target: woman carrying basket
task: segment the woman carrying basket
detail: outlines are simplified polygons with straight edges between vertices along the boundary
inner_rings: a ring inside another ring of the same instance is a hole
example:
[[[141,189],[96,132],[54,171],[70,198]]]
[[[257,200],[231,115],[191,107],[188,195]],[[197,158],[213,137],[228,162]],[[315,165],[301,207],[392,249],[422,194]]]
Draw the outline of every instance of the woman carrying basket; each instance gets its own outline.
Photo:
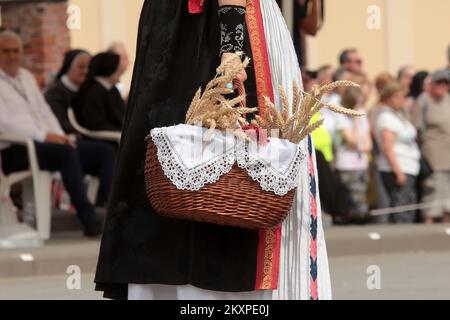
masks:
[[[299,180],[291,211],[281,226],[268,230],[254,230],[167,218],[158,215],[147,199],[144,172],[146,149],[145,138],[153,128],[167,127],[183,123],[190,103],[197,89],[206,84],[213,78],[221,61],[241,51],[252,60],[246,72],[238,73],[237,80],[245,81],[248,105],[262,107],[267,96],[279,106],[278,85],[285,87],[288,96],[292,96],[294,79],[301,84],[300,69],[289,32],[275,0],[203,0],[163,1],[145,0],[139,26],[137,55],[112,194],[106,220],[95,281],[97,291],[103,291],[106,298],[124,299],[331,299],[331,294],[327,255],[322,225],[314,151],[310,137],[299,143],[306,157],[302,163]]]

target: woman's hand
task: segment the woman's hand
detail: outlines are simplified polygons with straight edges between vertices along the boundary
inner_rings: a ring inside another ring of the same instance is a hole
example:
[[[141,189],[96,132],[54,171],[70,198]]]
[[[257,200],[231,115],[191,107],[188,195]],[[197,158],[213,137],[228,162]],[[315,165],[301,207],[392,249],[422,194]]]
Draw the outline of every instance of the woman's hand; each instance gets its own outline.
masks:
[[[76,146],[76,142],[70,137],[66,135],[61,135],[52,133],[48,133],[46,136],[45,141],[46,143],[57,144],[66,144],[71,146],[75,148]]]
[[[407,179],[406,175],[402,172],[398,172],[397,174],[396,172],[396,181],[397,185],[401,187],[405,185],[407,181]]]
[[[233,69],[234,66],[238,65],[241,61],[241,59],[239,55],[235,53],[224,53],[222,56],[222,61],[223,61],[230,58],[234,56],[232,62],[228,64],[228,65],[225,69],[225,75],[227,74],[229,70]],[[246,81],[247,79],[247,74],[245,70],[242,70],[241,72],[237,74],[235,80],[241,81],[242,83]],[[233,88],[236,89],[235,85]]]

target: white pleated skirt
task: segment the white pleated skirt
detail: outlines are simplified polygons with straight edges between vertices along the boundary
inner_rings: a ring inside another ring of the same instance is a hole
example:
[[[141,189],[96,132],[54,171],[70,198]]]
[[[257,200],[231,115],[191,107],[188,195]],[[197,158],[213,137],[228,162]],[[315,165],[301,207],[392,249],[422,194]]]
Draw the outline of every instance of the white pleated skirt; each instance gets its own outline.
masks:
[[[310,173],[308,161],[304,161],[300,174],[299,183],[291,212],[283,223],[280,253],[279,278],[277,290],[257,290],[249,292],[222,292],[206,290],[189,285],[174,286],[168,285],[144,284],[128,284],[128,300],[306,300],[311,298],[310,281],[310,234],[311,216],[310,197]],[[298,85],[302,83],[301,74],[291,36],[281,12],[275,0],[260,0],[261,9],[265,33],[275,100],[275,105],[279,106],[280,98],[278,92],[278,85],[283,85],[292,104],[293,80],[297,80]],[[331,288],[326,247],[322,224],[320,201],[317,201],[317,273],[318,299],[331,299]],[[306,155],[308,153],[307,140],[300,143]],[[315,158],[314,154],[313,162],[316,167]],[[320,199],[319,192],[316,199]]]

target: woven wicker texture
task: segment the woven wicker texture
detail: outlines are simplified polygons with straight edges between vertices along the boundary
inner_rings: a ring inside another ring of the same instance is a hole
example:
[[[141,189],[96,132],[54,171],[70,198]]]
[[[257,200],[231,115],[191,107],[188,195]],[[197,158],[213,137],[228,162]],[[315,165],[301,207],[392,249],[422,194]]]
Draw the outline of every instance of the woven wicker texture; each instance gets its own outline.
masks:
[[[147,145],[145,172],[146,191],[151,205],[160,215],[168,217],[251,229],[268,229],[277,226],[283,222],[290,210],[293,200],[295,189],[290,191],[284,196],[278,196],[271,192],[262,190],[258,182],[253,181],[246,171],[240,168],[235,164],[230,172],[223,176],[215,183],[207,185],[198,191],[180,190],[166,177],[157,157],[157,149],[150,136],[146,139]]]

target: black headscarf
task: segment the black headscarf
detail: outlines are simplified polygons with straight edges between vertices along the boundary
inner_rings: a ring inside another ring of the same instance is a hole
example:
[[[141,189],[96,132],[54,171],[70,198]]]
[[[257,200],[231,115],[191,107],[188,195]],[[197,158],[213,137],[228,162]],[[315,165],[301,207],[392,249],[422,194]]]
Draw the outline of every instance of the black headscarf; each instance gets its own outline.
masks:
[[[55,80],[60,80],[70,69],[75,59],[81,54],[86,54],[90,56],[90,55],[87,51],[80,49],[73,49],[75,50],[70,50],[65,53],[63,64],[57,75]]]
[[[108,77],[115,73],[120,63],[120,57],[118,54],[111,52],[103,52],[94,56],[90,61],[89,70],[87,78],[90,80],[98,76],[104,77]]]
[[[92,85],[92,84],[98,82],[94,79],[97,77],[108,77],[114,74],[118,68],[120,63],[120,57],[118,54],[111,52],[103,52],[94,56],[91,60],[89,66],[89,70],[86,79],[75,96],[73,97],[72,104],[76,113],[79,112],[79,108],[85,104],[84,100],[87,99],[87,92]]]

